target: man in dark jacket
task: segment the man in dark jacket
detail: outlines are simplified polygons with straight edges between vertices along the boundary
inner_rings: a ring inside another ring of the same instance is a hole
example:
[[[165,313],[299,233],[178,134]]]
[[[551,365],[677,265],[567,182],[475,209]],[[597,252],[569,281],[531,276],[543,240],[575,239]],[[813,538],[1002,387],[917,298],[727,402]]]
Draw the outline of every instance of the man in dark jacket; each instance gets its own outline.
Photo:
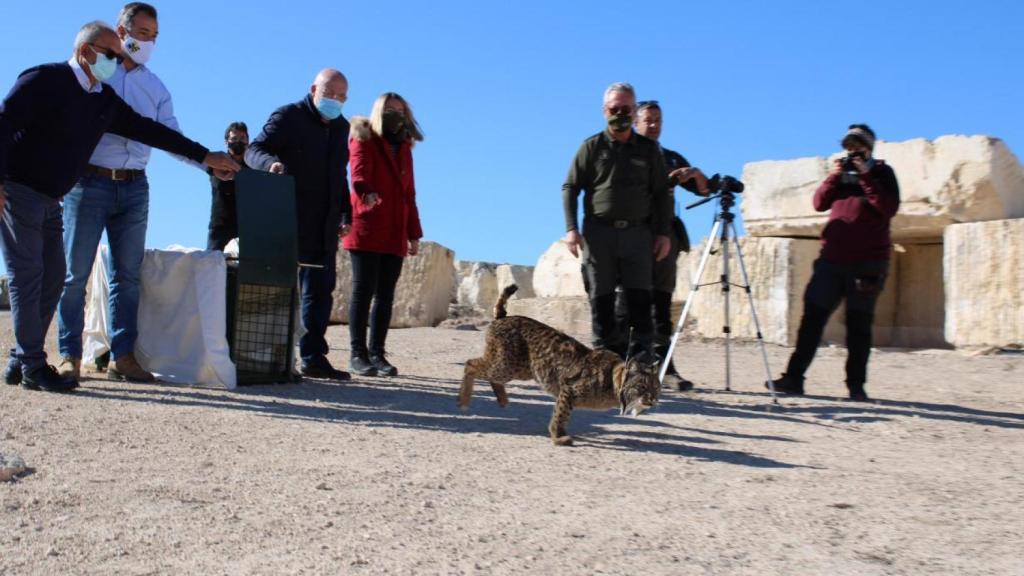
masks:
[[[822,232],[822,249],[804,296],[804,311],[798,334],[797,346],[790,358],[786,372],[773,383],[777,392],[800,395],[804,393],[804,375],[812,361],[829,317],[842,300],[846,300],[846,323],[848,356],[846,364],[846,381],[851,401],[869,401],[864,388],[871,343],[874,308],[887,276],[891,250],[890,221],[897,213],[900,201],[898,182],[893,170],[882,161],[872,157],[876,134],[865,124],[856,124],[850,126],[841,143],[849,156],[834,161],[832,171],[814,194],[813,205],[817,211],[831,210],[828,222]]]
[[[0,107],[0,207],[3,213],[0,241],[10,281],[11,306],[16,345],[4,379],[10,384],[20,383],[24,388],[66,392],[77,387],[77,379],[61,377],[46,361],[45,338],[64,285],[65,269],[61,199],[85,172],[88,162],[103,134],[109,132],[206,164],[225,179],[240,168],[225,154],[213,153],[168,127],[138,114],[102,81],[112,76],[122,55],[121,41],[114,30],[99,21],[84,25],[76,36],[74,53],[67,62],[37,66],[22,73]]]
[[[677,216],[672,216],[671,247],[667,257],[653,264],[652,310],[655,333],[654,352],[662,360],[668,352],[674,328],[671,312],[672,296],[676,286],[677,260],[680,252],[689,252],[690,248],[688,235],[683,221]],[[693,193],[704,196],[708,194],[706,177],[699,168],[692,167],[685,157],[675,151],[661,147],[667,172],[666,182],[669,210],[675,205],[674,189],[678,185]],[[657,100],[638,102],[634,127],[637,133],[659,143],[663,123],[662,110]],[[693,383],[679,375],[671,359],[663,383],[671,388],[681,391],[692,390]],[[616,303],[616,316],[622,333],[627,333],[630,322],[624,291],[618,291]]]
[[[331,366],[327,359],[329,348],[325,338],[333,302],[332,294],[336,283],[336,255],[339,237],[347,234],[352,219],[347,180],[349,122],[341,115],[343,103],[347,100],[348,81],[340,71],[326,68],[319,73],[304,100],[278,108],[268,120],[261,133],[250,145],[245,155],[245,163],[255,169],[291,175],[295,180],[299,262],[308,265],[300,270],[301,316],[306,332],[300,340],[301,373],[309,377],[348,380],[350,375]]]

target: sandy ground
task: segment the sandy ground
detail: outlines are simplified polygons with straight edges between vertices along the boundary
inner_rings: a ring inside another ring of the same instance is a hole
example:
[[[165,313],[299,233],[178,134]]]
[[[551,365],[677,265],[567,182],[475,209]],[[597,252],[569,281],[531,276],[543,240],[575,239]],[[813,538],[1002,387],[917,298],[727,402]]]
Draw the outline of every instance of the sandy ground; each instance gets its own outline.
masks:
[[[343,384],[322,381],[224,391],[165,385],[132,385],[89,379],[75,395],[53,395],[0,385],[0,451],[20,454],[33,471],[16,482],[0,484],[0,574],[1024,574],[1024,356],[974,356],[952,351],[879,351],[872,357],[870,393],[881,400],[869,405],[841,402],[844,350],[822,349],[808,379],[811,396],[772,406],[760,386],[763,373],[757,348],[746,343],[735,348],[733,393],[723,392],[724,351],[720,343],[686,342],[676,360],[700,386],[692,393],[667,392],[656,411],[635,420],[609,412],[577,412],[569,428],[578,439],[575,448],[554,447],[544,434],[553,402],[531,383],[512,384],[512,406],[500,410],[486,384],[479,385],[471,411],[463,414],[454,405],[462,361],[482,351],[484,333],[437,329],[394,330],[391,359],[406,375],[392,379],[370,378]],[[331,328],[334,361],[347,357],[346,330]],[[11,345],[10,316],[0,317],[0,347]],[[780,371],[789,350],[769,347],[773,371]]]

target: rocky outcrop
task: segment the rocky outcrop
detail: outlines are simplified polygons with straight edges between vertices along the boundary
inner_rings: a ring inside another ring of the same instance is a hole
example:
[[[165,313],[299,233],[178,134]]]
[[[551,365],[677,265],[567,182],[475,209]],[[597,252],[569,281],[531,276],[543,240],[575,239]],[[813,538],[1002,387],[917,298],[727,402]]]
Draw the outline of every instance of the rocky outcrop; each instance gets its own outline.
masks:
[[[517,291],[512,297],[512,299],[520,299],[533,298],[535,295],[533,288],[534,267],[518,265],[503,264],[498,266],[496,274],[497,286],[499,292],[507,286],[515,283],[518,287]]]
[[[563,241],[557,240],[539,259],[533,273],[533,291],[536,297],[575,297],[586,296],[581,273],[581,260],[571,254]]]
[[[436,326],[447,317],[449,305],[455,297],[456,291],[454,253],[449,249],[434,242],[421,242],[419,255],[404,258],[403,270],[396,289],[391,328]],[[333,322],[347,323],[351,289],[351,264],[348,251],[340,250],[337,259],[337,286],[334,293],[334,307],[331,318]]]
[[[742,237],[740,241],[755,307],[765,341],[785,345],[795,345],[797,329],[802,311],[802,293],[810,276],[813,262],[819,250],[819,242],[814,240]],[[720,283],[701,287],[695,294],[690,314],[694,320],[697,335],[717,338],[723,336],[724,316],[724,299]],[[730,326],[734,338],[755,338],[757,333],[746,292],[734,287],[730,292]],[[722,256],[720,252],[710,257],[700,282],[704,284],[717,281],[722,271]],[[737,285],[744,283],[733,244],[730,248],[730,282]],[[703,244],[694,248],[688,263],[695,278]]]
[[[954,225],[946,229],[944,240],[945,325],[946,340],[957,346],[1002,346],[1012,344],[1024,344],[1024,219],[1017,219]]]
[[[904,244],[894,253],[885,287],[876,305],[873,342],[875,346],[930,347],[946,345],[943,333],[942,246],[938,244]],[[748,237],[740,239],[754,304],[765,342],[794,347],[803,311],[803,294],[810,279],[820,246],[817,240],[804,239]],[[690,312],[696,334],[704,337],[723,338],[724,301],[720,283],[699,288]],[[730,292],[730,328],[733,338],[754,339],[757,334],[746,291],[735,287]],[[845,309],[841,306],[833,314],[824,332],[823,342],[845,345]],[[719,253],[711,257],[701,283],[716,282],[721,272],[722,261]],[[730,283],[742,285],[743,281],[733,245],[730,260]],[[699,251],[691,253],[692,274],[696,274]]]
[[[901,142],[878,142],[873,154],[893,167],[900,185],[901,207],[891,226],[894,239],[908,241],[941,238],[944,227],[957,223],[1024,217],[1024,171],[1017,159],[1001,139],[985,136],[942,136],[934,140],[917,139]],[[829,158],[820,157],[748,163],[744,168],[742,178],[746,185],[741,205],[745,229],[753,236],[795,237],[818,237],[828,214],[815,212],[811,204],[813,193],[826,176],[832,159],[837,158],[837,154]]]
[[[591,330],[591,322],[589,301],[585,297],[575,296],[562,296],[564,297],[514,299],[509,301],[507,309],[510,315],[527,316],[581,339],[584,343],[589,345]]]
[[[482,262],[466,262],[462,264],[461,276],[457,290],[457,305],[468,307],[480,310],[487,309],[493,306],[497,298],[498,290],[497,272],[498,264]]]

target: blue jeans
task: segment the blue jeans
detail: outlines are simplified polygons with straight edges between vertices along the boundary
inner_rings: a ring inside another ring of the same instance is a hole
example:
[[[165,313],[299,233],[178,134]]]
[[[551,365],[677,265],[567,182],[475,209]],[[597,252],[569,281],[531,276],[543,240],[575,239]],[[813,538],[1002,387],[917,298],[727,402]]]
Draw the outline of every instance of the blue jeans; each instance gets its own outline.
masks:
[[[323,265],[325,268],[301,268],[299,274],[301,313],[301,319],[306,332],[300,339],[299,346],[302,365],[321,366],[326,365],[329,348],[325,335],[329,324],[333,302],[333,292],[336,282],[336,255],[332,253],[326,256],[300,254],[299,262]]]
[[[58,308],[59,349],[62,356],[81,359],[86,287],[102,234],[106,229],[111,258],[109,293],[111,355],[116,359],[133,353],[137,336],[140,272],[145,250],[149,200],[148,182],[145,177],[127,182],[116,182],[103,177],[89,175],[82,178],[64,198],[64,238],[67,272]]]
[[[3,211],[0,241],[9,279],[10,302],[16,346],[12,351],[12,362],[21,364],[25,371],[30,372],[46,365],[45,338],[61,293],[65,271],[63,250],[61,206],[58,200],[40,193],[26,186],[5,181],[6,203]]]

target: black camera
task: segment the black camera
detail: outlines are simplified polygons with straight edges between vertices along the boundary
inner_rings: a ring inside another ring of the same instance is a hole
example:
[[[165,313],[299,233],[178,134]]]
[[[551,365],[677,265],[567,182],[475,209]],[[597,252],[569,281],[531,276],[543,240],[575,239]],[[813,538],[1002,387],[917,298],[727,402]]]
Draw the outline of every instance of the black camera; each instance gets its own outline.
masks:
[[[717,173],[707,180],[707,188],[709,194],[719,193],[741,193],[745,190],[743,182],[731,176],[726,175],[724,177]]]
[[[841,159],[841,164],[843,172],[859,172],[854,162],[854,158],[860,158],[863,162],[866,158],[864,152],[854,152]]]

